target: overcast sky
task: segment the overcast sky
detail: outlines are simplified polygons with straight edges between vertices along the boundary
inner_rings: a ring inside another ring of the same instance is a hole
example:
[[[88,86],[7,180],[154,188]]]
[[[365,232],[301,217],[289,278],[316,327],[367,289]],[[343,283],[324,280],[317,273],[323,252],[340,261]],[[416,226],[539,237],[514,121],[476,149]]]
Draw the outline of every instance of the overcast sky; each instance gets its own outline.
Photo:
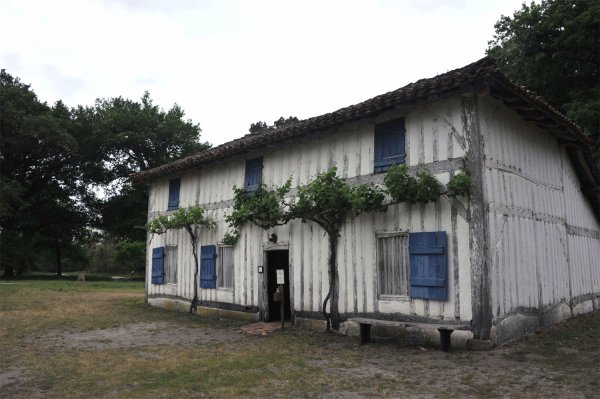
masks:
[[[511,15],[521,6],[522,0],[420,0],[341,1],[183,0],[106,0],[48,1],[0,0],[0,66],[32,87],[40,99],[52,103],[61,98],[68,106],[92,105],[96,99],[120,96],[138,100],[147,89],[156,103],[166,110],[176,103],[184,109],[188,118],[201,125],[202,140],[217,145],[246,134],[250,123],[261,120],[271,123],[280,117],[293,115],[302,119],[323,114],[398,88],[422,78],[430,77],[481,59],[494,32],[493,24],[503,15]]]

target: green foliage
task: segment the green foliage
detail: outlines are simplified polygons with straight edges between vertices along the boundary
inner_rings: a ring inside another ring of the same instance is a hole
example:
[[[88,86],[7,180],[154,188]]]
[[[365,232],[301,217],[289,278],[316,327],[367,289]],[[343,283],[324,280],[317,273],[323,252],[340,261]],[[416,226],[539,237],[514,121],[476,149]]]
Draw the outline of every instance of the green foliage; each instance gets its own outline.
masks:
[[[204,227],[210,229],[215,228],[216,222],[211,218],[206,216],[203,208],[199,207],[192,207],[188,208],[181,208],[169,215],[160,215],[151,220],[146,227],[147,231],[154,234],[162,234],[170,230],[175,230],[183,228],[188,229],[193,228]]]
[[[440,195],[442,187],[436,178],[430,174],[427,170],[421,170],[417,172],[417,183],[416,200],[411,202],[419,202],[424,203],[437,201]]]
[[[116,241],[145,241],[146,233],[144,227],[147,221],[148,195],[148,188],[145,186],[132,186],[128,184],[122,187],[121,191],[109,197],[103,202],[99,208],[101,217],[101,229]]]
[[[384,194],[382,190],[375,186],[362,185],[350,186],[346,182],[336,175],[337,169],[333,167],[328,171],[320,174],[306,186],[299,188],[296,200],[290,207],[287,220],[295,218],[307,219],[315,222],[325,229],[329,234],[337,236],[348,217],[357,216],[362,212],[381,211],[385,209],[383,205]]]
[[[61,270],[62,258],[69,262],[76,262],[82,246],[97,238],[96,230],[101,228],[109,240],[144,241],[147,204],[146,188],[142,187],[131,187],[126,180],[131,172],[140,171],[207,148],[199,139],[200,127],[184,118],[184,112],[177,104],[165,112],[154,104],[147,92],[139,101],[117,98],[98,100],[94,106],[70,109],[59,101],[51,107],[39,100],[31,88],[2,69],[0,75],[0,231],[0,256],[7,275],[31,269],[47,268],[51,259],[57,271]],[[103,200],[98,199],[96,193],[98,188],[109,196]],[[45,253],[46,261],[40,261],[39,253]]]
[[[273,190],[267,190],[265,186],[261,185],[257,190],[251,193],[245,192],[243,188],[234,187],[234,204],[232,213],[226,216],[226,220],[233,231],[226,233],[223,239],[223,243],[230,245],[235,244],[239,237],[239,229],[246,223],[252,223],[264,229],[287,223],[287,209],[288,205],[285,200],[285,196],[289,192],[291,185],[291,180],[289,180],[283,185]]]
[[[265,121],[259,121],[250,125],[249,132],[253,134],[258,133],[269,130],[273,130],[288,125],[293,124],[299,121],[298,117],[292,116],[287,118],[281,117],[277,120],[273,122],[273,125],[269,126]]]
[[[422,203],[433,202],[439,198],[442,188],[439,182],[425,169],[418,171],[416,178],[409,175],[407,166],[404,164],[391,166],[383,181],[388,193],[394,202]]]
[[[145,270],[146,258],[146,241],[124,241],[118,243],[116,247],[116,260],[121,267],[126,267],[127,271],[132,272],[142,272]]]
[[[467,197],[470,193],[472,182],[471,176],[462,171],[452,177],[446,186],[448,191],[448,196],[455,198],[456,197],[463,196]]]
[[[197,282],[193,284],[194,296],[190,305],[190,313],[194,312],[197,308],[198,300],[198,281],[197,283],[199,261],[198,260],[198,243],[199,231],[201,228],[212,229],[216,226],[216,222],[212,218],[205,215],[205,210],[200,207],[197,206],[188,208],[180,208],[176,211],[168,215],[160,215],[151,220],[146,227],[149,232],[155,234],[162,234],[170,230],[185,229],[190,239],[192,255],[194,259],[194,281]]]
[[[283,185],[270,190],[263,185],[256,191],[252,193],[246,193],[243,189],[234,187],[234,204],[232,213],[225,218],[233,230],[227,233],[223,239],[224,243],[231,244],[235,243],[239,237],[239,230],[245,223],[252,223],[264,229],[286,224],[293,219],[306,219],[316,222],[328,232],[337,235],[347,217],[356,216],[362,212],[384,210],[383,202],[384,194],[382,190],[375,186],[363,185],[351,186],[336,175],[337,170],[334,166],[329,171],[321,173],[306,186],[298,188],[298,192],[294,201],[285,200],[291,188],[291,179]]]
[[[388,194],[390,195],[395,202],[414,202],[414,196],[417,190],[417,181],[415,178],[408,175],[408,167],[404,164],[403,164],[390,167],[384,179],[384,185],[386,186]]]
[[[92,207],[94,195],[85,184],[85,174],[81,165],[81,153],[76,139],[72,133],[73,122],[68,108],[60,100],[53,106],[40,102],[30,86],[22,83],[2,69],[0,75],[0,172],[0,231],[0,256],[7,276],[11,276],[14,268],[18,272],[37,268],[40,264],[32,252],[55,251],[51,258],[55,263],[55,269],[60,275],[63,254],[76,253],[76,247],[91,236],[89,227],[94,221]]]
[[[209,145],[200,141],[200,127],[185,118],[185,112],[176,104],[170,109],[165,111],[154,104],[147,91],[138,102],[120,97],[97,100],[93,107],[79,107],[73,110],[77,135],[81,143],[81,149],[86,161],[86,170],[90,177],[97,184],[108,190],[110,196],[100,204],[99,208],[102,218],[101,228],[115,239],[133,241],[144,240],[144,230],[139,228],[146,222],[148,204],[147,189],[143,187],[133,187],[126,181],[131,172],[137,172],[164,164],[178,158],[207,149]]]
[[[501,69],[514,81],[540,94],[544,99],[564,113],[591,134],[597,145],[600,143],[600,4],[597,0],[544,0],[539,3],[523,4],[521,9],[516,11],[512,17],[502,16],[495,26],[495,34],[493,40],[489,42],[487,53],[497,59]]]

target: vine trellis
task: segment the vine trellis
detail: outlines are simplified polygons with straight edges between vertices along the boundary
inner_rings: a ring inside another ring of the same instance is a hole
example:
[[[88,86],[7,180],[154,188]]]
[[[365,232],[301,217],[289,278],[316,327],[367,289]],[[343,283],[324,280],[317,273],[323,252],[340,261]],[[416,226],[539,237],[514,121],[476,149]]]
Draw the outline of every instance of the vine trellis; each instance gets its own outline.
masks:
[[[403,164],[390,167],[384,179],[384,187],[371,184],[350,185],[338,176],[336,166],[319,174],[305,186],[298,188],[297,194],[293,199],[289,194],[291,187],[291,179],[281,186],[268,189],[265,185],[261,185],[254,193],[247,193],[241,188],[234,187],[234,204],[232,213],[225,217],[231,229],[224,235],[223,242],[234,246],[239,237],[241,228],[247,223],[252,223],[264,229],[284,225],[294,219],[315,222],[328,234],[329,250],[328,266],[329,288],[322,305],[322,311],[327,323],[327,330],[340,328],[341,319],[338,308],[338,290],[337,247],[341,230],[349,218],[355,217],[365,212],[378,212],[387,210],[388,206],[399,203],[424,203],[437,201],[444,190],[443,185],[425,169],[418,170],[415,177],[409,175],[407,166]],[[471,180],[467,173],[460,172],[451,178],[446,187],[446,195],[453,197],[469,195]],[[391,201],[386,201],[386,195],[390,197]],[[326,311],[330,301],[330,312]]]

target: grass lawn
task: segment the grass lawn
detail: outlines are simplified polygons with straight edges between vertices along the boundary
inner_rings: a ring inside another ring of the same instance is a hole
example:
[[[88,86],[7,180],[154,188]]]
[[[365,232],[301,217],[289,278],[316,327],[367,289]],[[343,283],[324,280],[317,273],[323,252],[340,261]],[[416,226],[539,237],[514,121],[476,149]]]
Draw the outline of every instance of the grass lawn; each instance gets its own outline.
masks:
[[[389,343],[360,346],[357,338],[291,329],[266,336],[249,336],[238,333],[239,322],[210,320],[187,314],[170,312],[144,305],[143,282],[93,282],[16,280],[0,282],[0,341],[3,345],[0,360],[0,398],[75,398],[306,397],[351,398],[374,397],[568,397],[600,397],[600,313],[596,312],[544,330],[541,334],[515,342],[490,352],[455,351],[450,353]]]

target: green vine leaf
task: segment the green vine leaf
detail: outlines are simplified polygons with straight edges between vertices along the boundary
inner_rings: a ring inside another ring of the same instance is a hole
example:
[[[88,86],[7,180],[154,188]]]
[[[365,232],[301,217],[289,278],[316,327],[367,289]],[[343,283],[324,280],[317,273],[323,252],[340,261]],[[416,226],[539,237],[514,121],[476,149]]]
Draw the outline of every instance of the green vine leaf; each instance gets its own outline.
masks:
[[[216,226],[215,220],[205,215],[205,210],[200,207],[191,207],[189,208],[181,208],[170,215],[160,215],[151,220],[146,226],[147,231],[154,234],[162,234],[170,230],[199,226],[212,229]]]
[[[465,172],[462,171],[452,177],[446,186],[448,191],[447,192],[448,196],[455,198],[461,196],[469,197],[471,189],[472,181],[471,177]]]

